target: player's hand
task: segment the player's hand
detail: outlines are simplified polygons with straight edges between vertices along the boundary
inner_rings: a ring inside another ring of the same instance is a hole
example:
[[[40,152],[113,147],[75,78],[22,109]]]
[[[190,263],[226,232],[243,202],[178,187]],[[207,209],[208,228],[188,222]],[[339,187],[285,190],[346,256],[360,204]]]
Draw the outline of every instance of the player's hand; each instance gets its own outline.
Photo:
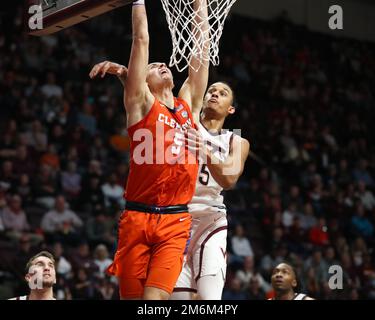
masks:
[[[192,128],[189,128],[185,133],[185,142],[188,150],[193,154],[198,156],[201,161],[206,151],[205,145],[203,139],[201,135],[196,129]]]
[[[110,74],[115,75],[122,78],[126,78],[127,73],[128,69],[123,65],[109,61],[103,61],[103,62],[96,64],[91,70],[89,75],[91,79],[95,78],[98,75],[100,75],[102,79],[107,73]]]

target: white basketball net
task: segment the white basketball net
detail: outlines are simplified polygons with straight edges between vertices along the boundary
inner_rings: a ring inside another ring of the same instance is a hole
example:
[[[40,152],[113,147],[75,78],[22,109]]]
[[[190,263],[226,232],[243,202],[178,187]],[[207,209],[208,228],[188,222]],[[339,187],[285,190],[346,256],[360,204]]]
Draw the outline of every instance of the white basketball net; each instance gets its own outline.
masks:
[[[165,12],[168,25],[171,34],[173,47],[173,51],[170,58],[169,66],[175,66],[179,72],[190,66],[197,71],[199,67],[210,62],[214,65],[219,65],[219,43],[223,30],[224,22],[232,6],[237,0],[161,0],[163,8]],[[205,21],[197,22],[195,18],[196,13],[199,9],[195,11],[193,6],[195,1],[199,1],[199,6],[204,6],[207,1],[209,28],[205,34],[198,34],[201,26]],[[207,36],[210,42],[209,54],[204,54],[202,39],[207,39]],[[197,66],[190,63],[192,56],[195,56],[201,63]]]

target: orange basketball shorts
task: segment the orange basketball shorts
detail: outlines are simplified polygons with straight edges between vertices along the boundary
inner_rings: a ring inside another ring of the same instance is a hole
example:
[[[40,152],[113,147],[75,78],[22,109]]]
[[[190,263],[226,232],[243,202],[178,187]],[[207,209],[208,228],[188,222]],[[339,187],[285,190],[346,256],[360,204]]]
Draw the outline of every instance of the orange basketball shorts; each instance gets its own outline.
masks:
[[[184,253],[188,245],[190,237],[191,217],[190,213],[163,214],[147,213],[129,210],[125,210],[119,220],[118,233],[118,245],[113,264],[107,269],[110,274],[118,276],[119,280],[120,292],[121,298],[142,298],[145,286],[159,288],[171,294],[182,268]]]

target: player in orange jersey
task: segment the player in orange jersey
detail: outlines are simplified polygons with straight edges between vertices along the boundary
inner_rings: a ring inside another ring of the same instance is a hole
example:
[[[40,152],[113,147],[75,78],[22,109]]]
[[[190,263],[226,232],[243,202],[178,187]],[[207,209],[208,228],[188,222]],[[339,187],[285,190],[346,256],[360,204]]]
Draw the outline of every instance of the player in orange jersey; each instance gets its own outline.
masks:
[[[207,161],[200,164],[200,174],[196,184],[195,194],[189,205],[189,211],[193,218],[190,243],[183,268],[170,299],[185,300],[195,299],[214,300],[221,299],[226,273],[226,247],[227,229],[226,208],[223,202],[222,190],[231,188],[235,185],[243,170],[245,162],[249,152],[249,142],[229,131],[222,131],[223,124],[227,116],[235,112],[233,91],[228,84],[221,82],[216,82],[208,88],[203,104],[203,108],[198,126],[199,130],[195,133],[198,141],[202,140],[202,144],[207,146]],[[94,66],[90,74],[97,73],[104,77],[106,73],[118,76],[123,85],[125,85],[127,73],[127,67],[110,61],[104,61]],[[216,163],[212,163],[214,158],[221,160]],[[193,131],[189,136],[194,136]]]
[[[109,268],[109,272],[119,277],[121,299],[168,299],[173,289],[182,267],[183,257],[190,235],[191,218],[187,206],[194,193],[198,167],[197,159],[191,160],[191,154],[184,145],[184,130],[195,126],[194,120],[199,118],[199,114],[193,115],[190,108],[194,110],[196,105],[202,102],[208,79],[208,65],[202,66],[196,71],[199,62],[194,56],[190,62],[189,75],[182,87],[177,98],[173,96],[172,90],[174,86],[172,74],[164,63],[148,63],[149,38],[146,12],[143,0],[133,2],[132,16],[133,30],[133,40],[125,89],[124,103],[126,111],[128,131],[131,140],[130,151],[131,155],[129,173],[125,194],[126,206],[119,222],[119,241],[113,264]],[[206,5],[197,14],[196,20],[207,17]],[[207,38],[196,42],[203,46],[207,55],[209,44]],[[209,27],[208,22],[200,24],[202,31]],[[199,3],[206,0],[195,0]]]

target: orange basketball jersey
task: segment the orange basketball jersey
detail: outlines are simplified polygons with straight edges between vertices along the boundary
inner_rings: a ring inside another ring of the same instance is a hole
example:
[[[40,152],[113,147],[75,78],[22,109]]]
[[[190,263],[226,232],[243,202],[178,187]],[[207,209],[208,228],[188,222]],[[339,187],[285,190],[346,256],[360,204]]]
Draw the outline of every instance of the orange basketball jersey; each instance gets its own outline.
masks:
[[[179,98],[174,98],[174,111],[168,108],[156,99],[149,112],[142,120],[127,129],[131,140],[130,147],[131,158],[128,179],[124,196],[127,200],[151,205],[164,206],[183,204],[189,203],[194,193],[199,161],[186,149],[183,131],[195,126],[190,108],[185,101]]]

